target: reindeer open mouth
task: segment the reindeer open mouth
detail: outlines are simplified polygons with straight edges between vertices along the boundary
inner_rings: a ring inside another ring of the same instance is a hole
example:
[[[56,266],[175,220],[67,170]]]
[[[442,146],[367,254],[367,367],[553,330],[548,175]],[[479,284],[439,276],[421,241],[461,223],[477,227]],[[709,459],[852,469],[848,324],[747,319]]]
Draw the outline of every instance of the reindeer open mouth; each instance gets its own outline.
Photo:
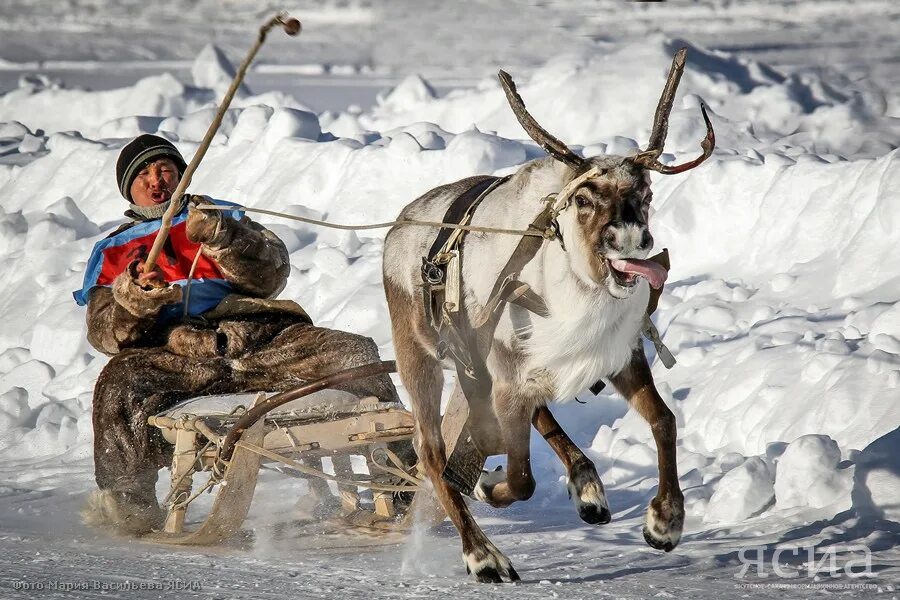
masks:
[[[666,281],[667,271],[661,266],[653,261],[634,258],[610,258],[606,259],[609,272],[615,282],[619,285],[626,288],[635,286],[639,277],[645,278],[653,289],[660,289]]]

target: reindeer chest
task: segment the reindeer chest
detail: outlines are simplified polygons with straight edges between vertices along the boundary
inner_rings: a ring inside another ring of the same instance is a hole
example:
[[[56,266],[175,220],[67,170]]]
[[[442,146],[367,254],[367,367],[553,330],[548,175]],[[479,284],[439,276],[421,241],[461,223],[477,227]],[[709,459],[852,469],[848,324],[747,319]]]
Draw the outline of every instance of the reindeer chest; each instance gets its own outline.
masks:
[[[550,300],[551,316],[546,319],[534,318],[530,336],[524,343],[527,357],[525,371],[529,376],[542,371],[550,375],[555,385],[557,399],[566,400],[595,383],[598,379],[616,374],[628,363],[634,347],[638,342],[649,295],[649,287],[645,283],[629,299],[621,300],[600,297],[556,298]]]

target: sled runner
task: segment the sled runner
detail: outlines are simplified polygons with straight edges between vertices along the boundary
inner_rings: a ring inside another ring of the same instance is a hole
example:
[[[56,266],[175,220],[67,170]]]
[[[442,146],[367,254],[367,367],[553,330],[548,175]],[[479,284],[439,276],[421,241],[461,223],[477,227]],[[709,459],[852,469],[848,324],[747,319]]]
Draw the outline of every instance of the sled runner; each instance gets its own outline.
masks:
[[[422,480],[412,446],[414,418],[400,403],[382,402],[373,397],[361,397],[331,388],[341,382],[393,370],[393,362],[383,362],[343,371],[279,394],[238,394],[192,398],[148,419],[174,447],[171,469],[171,486],[164,503],[168,511],[163,531],[147,536],[154,541],[178,544],[206,545],[220,543],[238,532],[250,509],[260,468],[275,465],[310,482],[311,489],[328,494],[327,480],[337,483],[340,507],[333,520],[346,527],[361,527],[377,531],[408,530],[416,513],[425,521],[440,522],[444,516],[425,493],[417,493]],[[212,507],[199,524],[187,519],[189,506],[208,489],[216,494]],[[321,458],[330,457],[336,475],[323,472]],[[355,473],[351,462],[364,462],[369,473]],[[371,489],[371,496],[360,493],[361,488]]]

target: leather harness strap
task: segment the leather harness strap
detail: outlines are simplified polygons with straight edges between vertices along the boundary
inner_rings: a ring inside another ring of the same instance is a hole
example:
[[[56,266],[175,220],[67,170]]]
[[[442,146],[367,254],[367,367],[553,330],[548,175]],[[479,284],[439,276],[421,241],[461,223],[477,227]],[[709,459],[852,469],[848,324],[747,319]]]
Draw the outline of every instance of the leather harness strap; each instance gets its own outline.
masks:
[[[486,369],[482,360],[475,360],[472,355],[472,344],[460,326],[465,317],[458,311],[451,314],[446,308],[445,298],[448,284],[447,277],[447,265],[461,244],[465,232],[461,230],[441,229],[426,257],[422,258],[423,300],[426,318],[439,336],[438,353],[442,359],[449,351],[456,363],[458,372],[474,379],[485,375]],[[496,188],[511,177],[477,176],[463,180],[471,184],[469,188],[453,201],[446,212],[441,222],[464,224],[468,223],[481,201]]]
[[[461,224],[469,219],[477,206],[486,195],[489,190],[495,187],[500,178],[492,176],[476,176],[466,179],[472,185],[451,203],[442,219],[443,223]],[[425,271],[438,266],[437,261],[440,254],[446,250],[445,246],[453,233],[462,233],[461,230],[442,228],[438,233],[427,254],[423,259],[423,279],[427,282],[437,279],[438,274],[433,271]]]
[[[668,272],[671,267],[668,249],[664,248],[661,252],[647,259],[648,260],[655,262],[664,268]],[[651,288],[647,311],[646,311],[648,315],[652,315],[658,307],[658,302],[663,290],[662,287],[658,289]]]
[[[513,302],[545,318],[550,314],[542,298],[532,291],[528,285],[517,281],[518,276],[524,268],[534,257],[540,249],[545,239],[523,235],[506,264],[500,272],[481,314],[473,323],[473,327],[480,330],[493,323],[489,328],[492,336],[497,321],[507,302]],[[546,231],[554,217],[552,207],[547,205],[528,227],[537,231]]]

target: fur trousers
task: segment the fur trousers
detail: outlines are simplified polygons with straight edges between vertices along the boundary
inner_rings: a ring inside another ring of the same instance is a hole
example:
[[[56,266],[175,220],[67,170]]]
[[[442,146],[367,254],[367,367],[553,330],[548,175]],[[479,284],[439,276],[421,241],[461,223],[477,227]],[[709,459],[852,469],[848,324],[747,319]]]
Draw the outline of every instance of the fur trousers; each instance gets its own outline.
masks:
[[[202,327],[180,327],[166,346],[126,350],[114,356],[101,372],[94,390],[93,411],[95,478],[100,489],[121,492],[140,502],[155,504],[155,485],[159,468],[170,464],[172,449],[156,428],[147,424],[148,418],[186,399],[200,395],[283,390],[345,369],[379,361],[378,346],[369,338],[337,330],[321,328],[285,316],[265,319],[226,320]],[[387,374],[350,382],[340,388],[361,396],[374,396],[384,401],[398,401],[396,390]]]

